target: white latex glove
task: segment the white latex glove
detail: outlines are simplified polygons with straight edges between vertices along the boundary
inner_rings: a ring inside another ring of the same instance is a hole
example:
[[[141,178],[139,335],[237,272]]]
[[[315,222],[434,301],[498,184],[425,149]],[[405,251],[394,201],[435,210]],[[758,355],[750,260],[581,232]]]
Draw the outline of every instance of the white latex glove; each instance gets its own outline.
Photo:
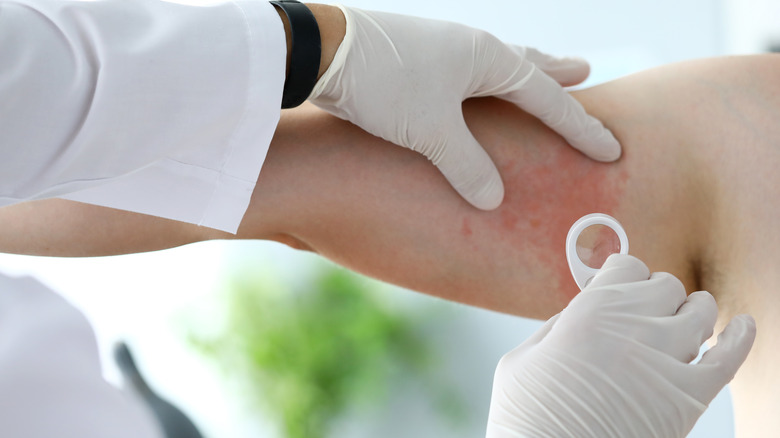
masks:
[[[375,135],[423,154],[437,166],[457,192],[472,204],[481,209],[495,209],[503,200],[503,184],[494,163],[469,131],[462,114],[461,103],[469,97],[496,96],[512,102],[538,118],[565,138],[571,145],[598,161],[612,161],[619,158],[621,151],[619,144],[612,134],[561,87],[581,82],[590,74],[587,62],[577,58],[554,58],[532,49],[507,45],[488,33],[454,23],[340,7],[346,18],[346,34],[329,68],[317,83],[309,99],[318,106],[341,118],[346,119]]]
[[[686,436],[713,398],[731,380],[749,352],[755,336],[755,323],[749,315],[735,316],[718,338],[718,342],[695,364],[690,363],[697,355],[701,344],[711,336],[717,315],[717,304],[708,292],[696,292],[686,297],[684,287],[676,277],[666,273],[651,274],[642,262],[630,256],[612,255],[591,282],[562,312],[551,319],[527,341],[503,357],[496,370],[487,430],[487,438],[526,437],[630,437],[677,438]]]

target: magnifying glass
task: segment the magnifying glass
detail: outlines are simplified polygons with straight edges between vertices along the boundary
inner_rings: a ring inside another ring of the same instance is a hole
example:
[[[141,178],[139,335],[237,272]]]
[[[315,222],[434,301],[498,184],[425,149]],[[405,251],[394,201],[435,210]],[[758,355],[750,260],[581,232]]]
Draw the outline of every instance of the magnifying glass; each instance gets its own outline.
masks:
[[[566,243],[566,257],[572,274],[577,284],[581,290],[586,286],[599,270],[608,257],[614,253],[627,254],[629,249],[627,234],[617,220],[610,216],[602,213],[594,213],[585,216],[576,221],[568,232]]]

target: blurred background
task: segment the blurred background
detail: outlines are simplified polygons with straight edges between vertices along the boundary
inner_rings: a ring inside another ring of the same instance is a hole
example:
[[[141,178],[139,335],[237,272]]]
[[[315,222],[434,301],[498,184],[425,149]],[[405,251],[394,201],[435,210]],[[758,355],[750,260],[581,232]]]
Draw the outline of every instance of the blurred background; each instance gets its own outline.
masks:
[[[106,378],[117,383],[120,377],[110,355],[116,340],[125,339],[135,353],[139,367],[157,392],[187,412],[207,438],[388,437],[483,437],[496,361],[539,327],[539,322],[445,302],[350,274],[320,258],[268,242],[210,242],[155,253],[91,259],[61,259],[0,255],[0,270],[9,274],[34,274],[78,305],[94,323],[104,355]],[[548,0],[535,2],[512,0],[465,1],[353,0],[347,5],[449,20],[487,29],[505,41],[532,46],[553,54],[585,56],[592,64],[591,85],[661,64],[693,58],[780,50],[780,3],[771,0],[611,1]],[[691,437],[726,438],[734,436],[728,390],[720,395],[698,423]]]

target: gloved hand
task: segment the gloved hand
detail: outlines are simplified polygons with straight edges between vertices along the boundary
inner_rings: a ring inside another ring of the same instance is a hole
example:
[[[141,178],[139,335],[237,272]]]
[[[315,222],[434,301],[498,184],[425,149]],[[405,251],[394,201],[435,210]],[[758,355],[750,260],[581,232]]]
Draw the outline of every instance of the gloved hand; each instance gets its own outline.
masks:
[[[692,428],[709,403],[732,378],[747,356],[755,336],[755,323],[749,315],[736,316],[719,336],[717,345],[707,351],[697,364],[690,363],[697,355],[701,344],[711,336],[717,315],[717,304],[708,292],[696,292],[687,297],[680,281],[668,273],[649,274],[648,267],[632,256],[612,255],[592,281],[562,312],[551,319],[527,341],[503,357],[496,370],[487,430],[487,438],[526,437],[684,437]]]
[[[556,59],[532,49],[506,45],[488,33],[453,23],[392,14],[359,10],[340,6],[346,18],[346,34],[330,66],[318,82],[309,98],[313,103],[339,117],[351,121],[370,133],[423,154],[437,166],[457,192],[479,209],[494,209],[503,201],[503,185],[495,165],[470,132],[463,118],[461,104],[468,97],[495,96],[512,102],[538,118],[565,138],[571,145],[598,161],[614,161],[621,155],[620,145],[611,133],[597,120],[589,115],[561,86],[582,82],[589,75],[589,66],[584,60],[573,58]]]

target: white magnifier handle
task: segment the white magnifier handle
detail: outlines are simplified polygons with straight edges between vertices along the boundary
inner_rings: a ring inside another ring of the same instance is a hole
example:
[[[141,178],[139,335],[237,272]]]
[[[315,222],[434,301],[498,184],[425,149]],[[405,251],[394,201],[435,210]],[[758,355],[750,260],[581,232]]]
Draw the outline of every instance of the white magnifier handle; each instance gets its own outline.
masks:
[[[568,233],[566,243],[566,255],[569,267],[577,285],[582,290],[595,275],[600,270],[586,265],[580,258],[577,253],[577,242],[580,235],[586,228],[595,225],[601,225],[606,226],[613,230],[619,238],[620,248],[619,254],[627,254],[629,249],[628,236],[618,221],[611,216],[601,213],[594,213],[582,217],[574,223]]]

